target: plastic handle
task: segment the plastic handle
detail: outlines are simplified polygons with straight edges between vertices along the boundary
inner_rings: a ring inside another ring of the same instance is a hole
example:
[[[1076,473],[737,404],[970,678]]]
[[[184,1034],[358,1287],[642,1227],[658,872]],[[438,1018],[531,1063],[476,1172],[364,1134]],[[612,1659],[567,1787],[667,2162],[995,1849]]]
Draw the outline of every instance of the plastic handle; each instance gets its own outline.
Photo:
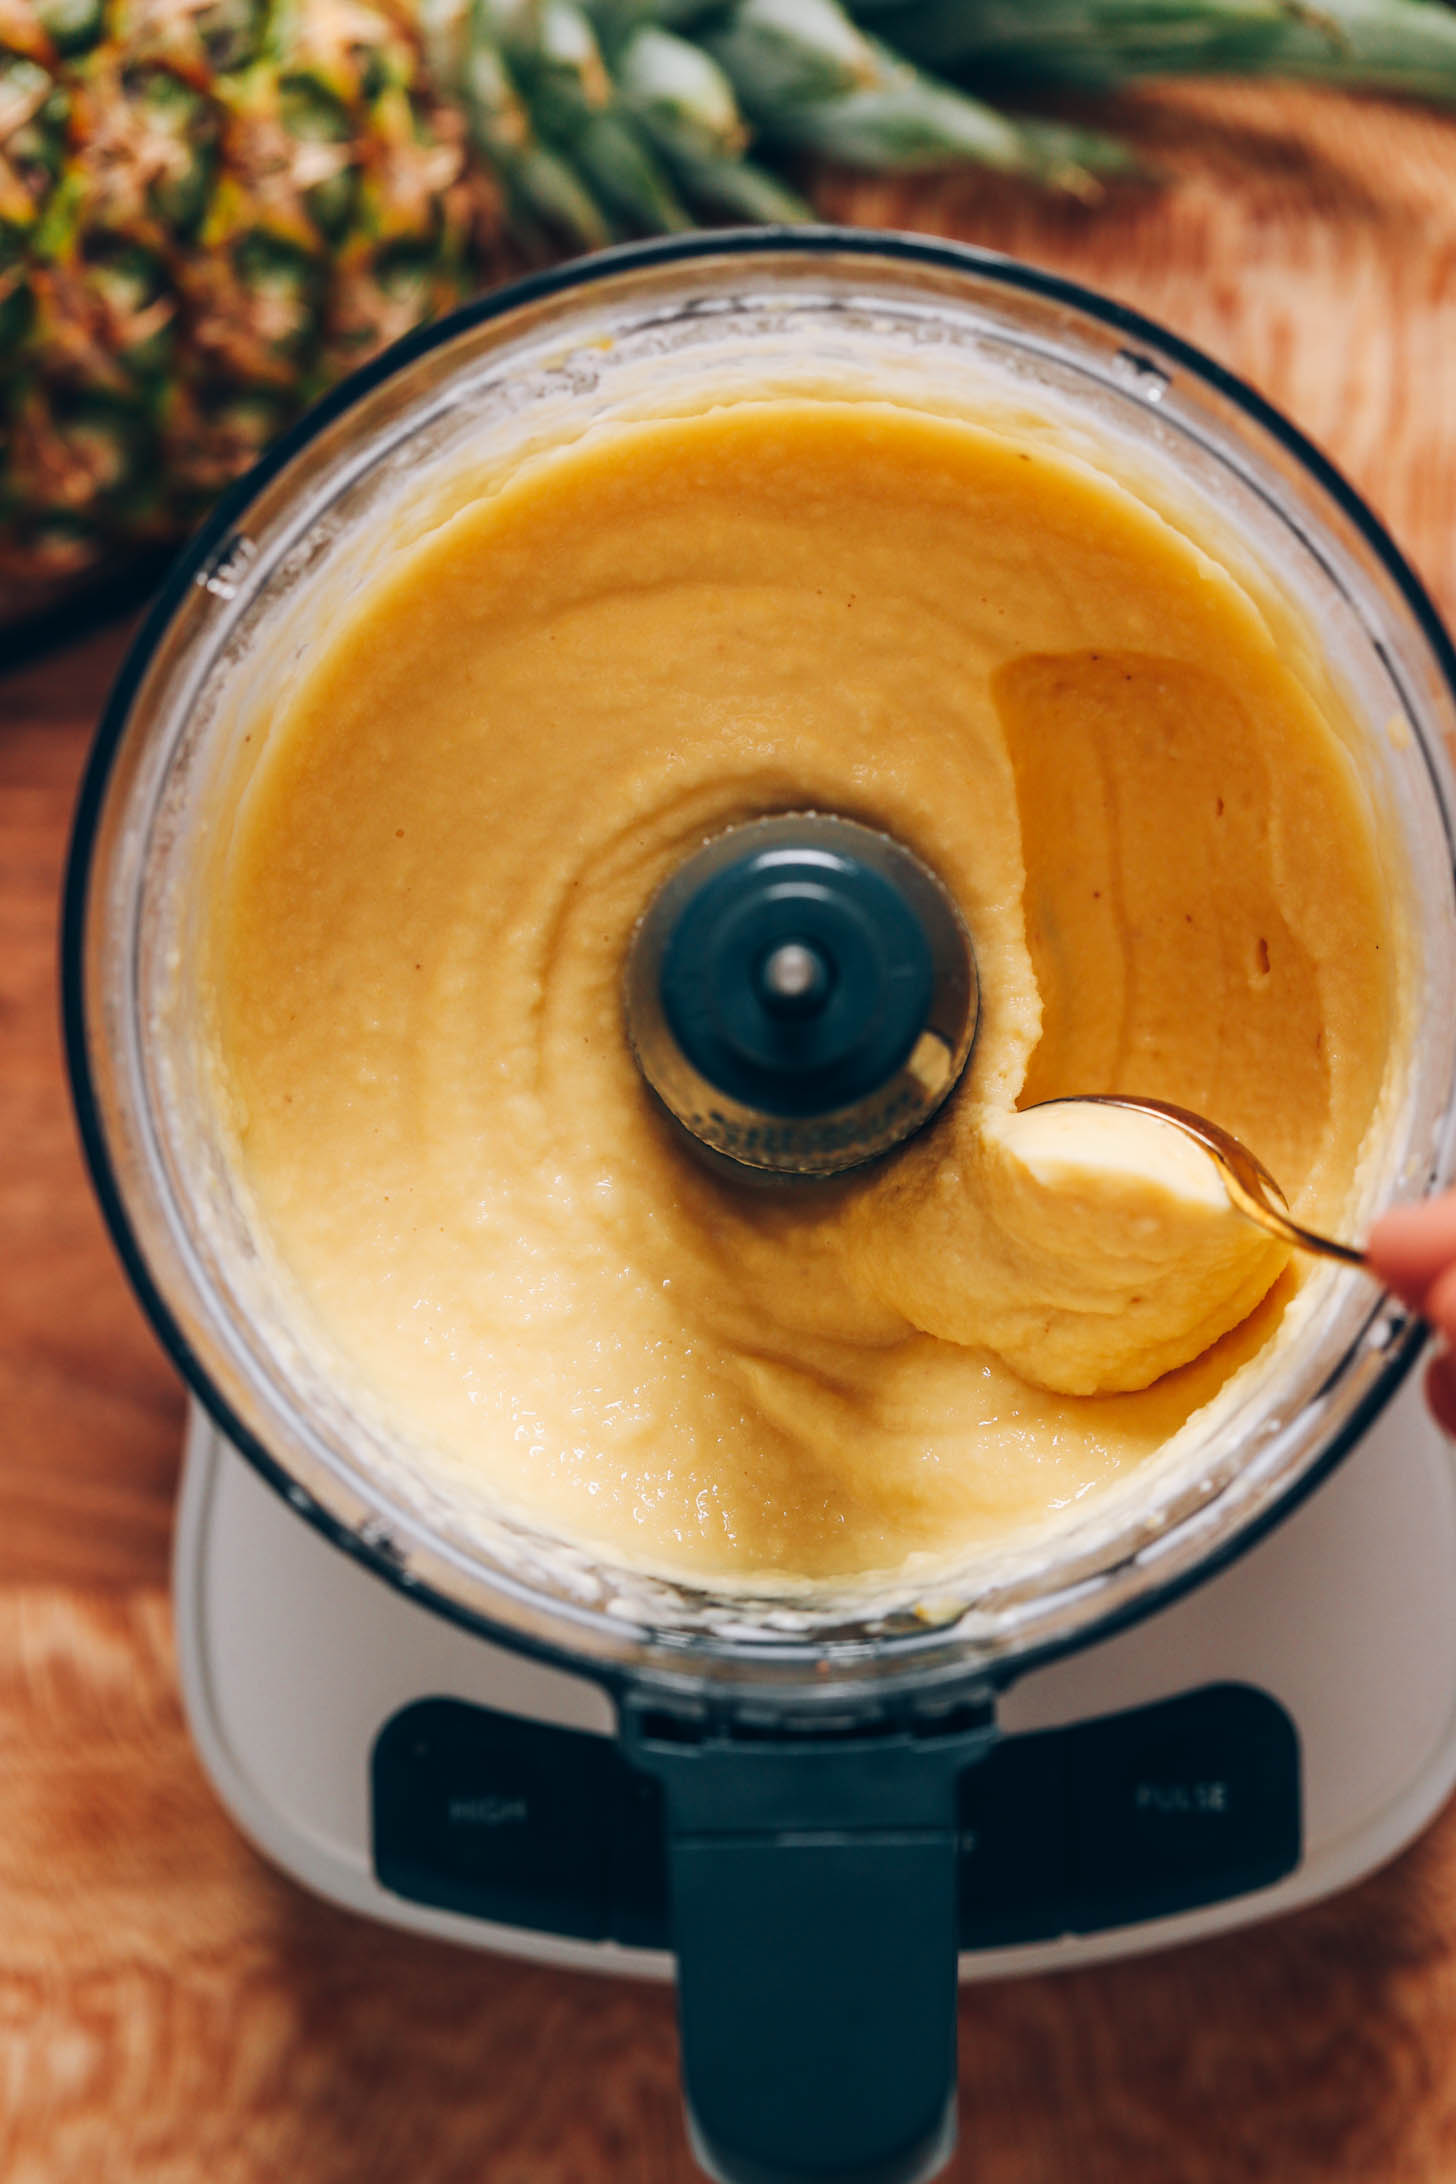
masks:
[[[684,2085],[695,2155],[718,2184],[920,2184],[948,2159],[955,2137],[957,1931],[956,1784],[963,1769],[986,1750],[991,1733],[984,1720],[947,1734],[785,1739],[722,1737],[690,1742],[629,1730],[634,1759],[661,1779],[666,1795]]]

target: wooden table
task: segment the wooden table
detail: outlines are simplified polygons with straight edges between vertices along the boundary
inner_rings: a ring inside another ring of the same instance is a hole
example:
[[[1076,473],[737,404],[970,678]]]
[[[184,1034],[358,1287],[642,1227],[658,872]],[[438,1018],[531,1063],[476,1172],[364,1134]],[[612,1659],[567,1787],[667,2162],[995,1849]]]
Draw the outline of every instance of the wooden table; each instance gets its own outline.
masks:
[[[695,2174],[680,2133],[671,1995],[514,1965],[381,1931],[314,1902],[271,1873],[231,1830],[191,1754],[178,1710],[164,1585],[182,1400],[114,1265],[82,1176],[63,1090],[54,998],[55,905],[68,813],[85,746],[124,639],[108,632],[0,684],[0,1877],[0,2180],[19,2184],[686,2184]],[[1097,208],[1057,206],[975,178],[899,187],[829,178],[819,193],[825,215],[965,235],[1071,272],[1159,316],[1252,379],[1331,452],[1386,518],[1445,609],[1456,618],[1456,121],[1370,102],[1244,88],[1181,90],[1126,103],[1123,118],[1172,176],[1165,192],[1133,191]],[[1456,2179],[1456,1808],[1391,1869],[1338,1901],[1257,1932],[1112,1969],[973,1990],[962,2012],[963,2138],[953,2177],[999,2184],[1437,2184]]]

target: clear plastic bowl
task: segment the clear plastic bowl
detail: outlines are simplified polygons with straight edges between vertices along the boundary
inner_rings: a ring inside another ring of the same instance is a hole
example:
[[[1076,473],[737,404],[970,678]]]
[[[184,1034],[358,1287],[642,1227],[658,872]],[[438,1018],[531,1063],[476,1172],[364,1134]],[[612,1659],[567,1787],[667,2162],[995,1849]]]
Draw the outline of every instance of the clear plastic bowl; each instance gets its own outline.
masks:
[[[409,340],[331,395],[228,499],[176,568],[113,693],[83,792],[69,882],[65,943],[67,1034],[81,1122],[101,1196],[136,1287],[181,1370],[227,1434],[305,1515],[398,1585],[459,1620],[605,1677],[713,1688],[745,1707],[857,1710],[908,1686],[987,1685],[1153,1607],[1251,1542],[1326,1471],[1388,1399],[1419,1345],[1420,1329],[1358,1274],[1319,1273],[1300,1292],[1296,1323],[1217,1428],[1170,1467],[1156,1461],[1051,1540],[972,1563],[927,1599],[911,1583],[757,1599],[649,1579],[447,1492],[307,1352],[254,1244],[208,1098],[194,939],[247,720],[286,693],[338,609],[472,480],[510,469],[531,449],[622,419],[782,388],[1003,416],[1115,466],[1147,500],[1188,522],[1309,632],[1361,732],[1358,762],[1388,837],[1391,902],[1413,934],[1417,1038],[1398,1060],[1399,1092],[1361,1183],[1356,1216],[1445,1182],[1452,1172],[1456,1026],[1451,740],[1456,731],[1456,658],[1420,586],[1360,499],[1289,425],[1220,368],[1132,314],[1058,279],[988,254],[904,238],[809,230],[693,238],[620,251],[515,285]]]

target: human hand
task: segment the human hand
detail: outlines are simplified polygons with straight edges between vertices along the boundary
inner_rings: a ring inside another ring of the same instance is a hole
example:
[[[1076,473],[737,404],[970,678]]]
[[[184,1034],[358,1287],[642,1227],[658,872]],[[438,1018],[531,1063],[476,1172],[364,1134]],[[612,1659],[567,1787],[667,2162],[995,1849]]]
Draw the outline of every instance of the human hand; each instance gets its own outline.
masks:
[[[1426,1397],[1437,1423],[1448,1433],[1456,1436],[1456,1318],[1456,1193],[1455,1189],[1438,1198],[1391,1210],[1374,1225],[1365,1253],[1372,1272],[1410,1308],[1429,1322],[1443,1345],[1426,1366]]]

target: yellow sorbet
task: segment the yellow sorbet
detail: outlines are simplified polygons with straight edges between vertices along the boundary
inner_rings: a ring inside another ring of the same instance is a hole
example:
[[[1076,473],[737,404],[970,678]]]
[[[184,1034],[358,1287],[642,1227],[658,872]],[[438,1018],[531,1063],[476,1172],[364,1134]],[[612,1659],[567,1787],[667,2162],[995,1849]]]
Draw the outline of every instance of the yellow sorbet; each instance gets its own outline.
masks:
[[[1277,1335],[1291,1280],[1279,1249],[1228,1211],[1203,1157],[1154,1123],[1112,1136],[1022,1112],[1060,1094],[1124,1090],[1202,1110],[1251,1143],[1305,1216],[1336,1227],[1379,1105],[1395,1022],[1395,963],[1367,803],[1343,742],[1282,656],[1271,623],[1231,574],[1109,476],[996,431],[887,406],[771,401],[616,429],[539,459],[444,524],[375,584],[268,732],[239,808],[208,944],[218,1071],[260,1235],[291,1278],[319,1344],[426,1463],[569,1535],[649,1566],[720,1582],[880,1573],[1041,1527],[1158,1449]],[[965,1080],[937,1122],[881,1165],[828,1184],[768,1185],[711,1171],[688,1152],[637,1076],[622,1024],[622,968],[635,922],[663,880],[709,835],[749,817],[811,807],[863,820],[905,841],[951,888],[975,938],[982,1024]]]

